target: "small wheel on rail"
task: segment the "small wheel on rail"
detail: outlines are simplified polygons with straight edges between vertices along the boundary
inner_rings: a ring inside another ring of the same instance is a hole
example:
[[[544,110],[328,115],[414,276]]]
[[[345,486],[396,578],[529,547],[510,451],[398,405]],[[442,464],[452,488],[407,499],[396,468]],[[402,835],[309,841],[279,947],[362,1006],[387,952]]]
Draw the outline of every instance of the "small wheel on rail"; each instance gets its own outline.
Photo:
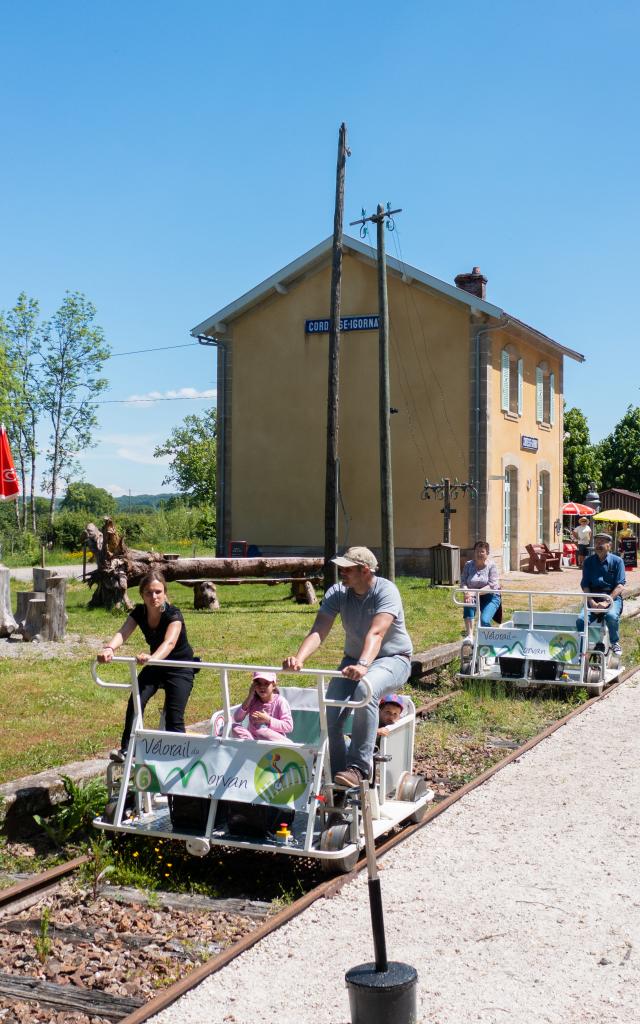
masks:
[[[117,796],[108,801],[101,816],[101,821],[112,825],[115,820],[118,799]]]
[[[333,825],[321,833],[320,842],[320,849],[324,851],[338,852],[351,844],[351,824],[342,822]],[[348,873],[353,870],[360,854],[357,848],[342,857],[333,859],[321,860],[321,868],[324,873]]]
[[[467,643],[463,643],[460,654],[460,674],[465,675],[469,675],[471,672],[473,657],[473,646]]]
[[[585,687],[589,696],[598,696],[603,692],[604,682],[599,665],[588,665],[586,670],[585,681]]]
[[[616,671],[620,668],[621,662],[621,656],[618,654],[611,653],[609,657],[608,663],[608,667],[612,670]]]
[[[426,815],[429,809],[428,805],[429,801],[433,799],[433,793],[430,789],[425,779],[419,775],[413,775],[408,772],[404,772],[400,777],[396,790],[395,799],[401,801],[416,802],[427,795],[427,801],[410,815],[406,820],[412,823],[418,823],[422,821]]]

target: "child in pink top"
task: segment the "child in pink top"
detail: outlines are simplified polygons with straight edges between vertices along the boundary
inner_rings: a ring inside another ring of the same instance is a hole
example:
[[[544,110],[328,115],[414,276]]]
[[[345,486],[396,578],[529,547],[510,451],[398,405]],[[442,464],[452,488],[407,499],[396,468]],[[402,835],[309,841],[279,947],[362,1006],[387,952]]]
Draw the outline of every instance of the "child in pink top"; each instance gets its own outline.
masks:
[[[283,743],[293,742],[286,737],[293,729],[291,710],[286,699],[279,694],[276,673],[256,671],[253,676],[248,694],[241,706],[233,714],[234,723],[231,734],[236,738],[272,741]],[[248,728],[241,724],[248,715]]]

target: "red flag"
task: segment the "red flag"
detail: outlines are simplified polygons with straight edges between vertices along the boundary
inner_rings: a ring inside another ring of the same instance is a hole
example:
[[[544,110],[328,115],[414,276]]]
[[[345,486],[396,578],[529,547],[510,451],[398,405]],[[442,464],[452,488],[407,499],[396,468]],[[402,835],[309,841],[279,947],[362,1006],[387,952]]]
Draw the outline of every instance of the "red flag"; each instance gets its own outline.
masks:
[[[6,430],[3,423],[0,427],[0,499],[15,498],[19,493],[19,486],[18,479],[10,449]]]

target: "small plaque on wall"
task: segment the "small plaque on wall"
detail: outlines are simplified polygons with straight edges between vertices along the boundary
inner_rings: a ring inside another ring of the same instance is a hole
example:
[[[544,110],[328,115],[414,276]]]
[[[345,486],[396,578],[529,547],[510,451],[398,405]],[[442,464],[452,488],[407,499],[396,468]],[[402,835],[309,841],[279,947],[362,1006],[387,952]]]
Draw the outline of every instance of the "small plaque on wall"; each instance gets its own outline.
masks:
[[[524,450],[534,452],[538,452],[538,438],[533,436],[521,435],[521,449]]]

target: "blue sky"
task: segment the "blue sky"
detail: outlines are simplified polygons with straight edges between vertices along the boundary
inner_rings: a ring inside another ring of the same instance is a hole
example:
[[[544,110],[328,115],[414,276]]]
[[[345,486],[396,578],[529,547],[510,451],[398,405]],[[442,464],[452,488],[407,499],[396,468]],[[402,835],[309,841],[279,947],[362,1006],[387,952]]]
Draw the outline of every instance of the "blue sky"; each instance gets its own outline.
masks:
[[[478,264],[489,279],[487,298],[587,357],[584,366],[566,361],[566,400],[587,413],[594,441],[608,433],[629,403],[639,404],[636,290],[639,207],[638,58],[640,7],[636,2],[470,3],[326,1],[321,4],[238,2],[55,3],[32,0],[27,4],[1,4],[0,77],[3,141],[0,169],[0,308],[11,307],[21,289],[40,300],[45,316],[54,311],[68,288],[90,297],[115,354],[189,344],[191,327],[332,233],[337,128],[346,120],[352,154],[347,166],[346,220],[387,200],[404,209],[397,223],[403,259],[446,281]],[[86,480],[119,493],[159,492],[166,468],[152,458],[152,450],[187,414],[201,412],[215,399],[214,352],[195,346],[115,358],[106,365],[112,385],[100,410],[99,445],[81,458]],[[165,397],[204,393],[204,398],[131,404],[114,401],[152,393]]]

